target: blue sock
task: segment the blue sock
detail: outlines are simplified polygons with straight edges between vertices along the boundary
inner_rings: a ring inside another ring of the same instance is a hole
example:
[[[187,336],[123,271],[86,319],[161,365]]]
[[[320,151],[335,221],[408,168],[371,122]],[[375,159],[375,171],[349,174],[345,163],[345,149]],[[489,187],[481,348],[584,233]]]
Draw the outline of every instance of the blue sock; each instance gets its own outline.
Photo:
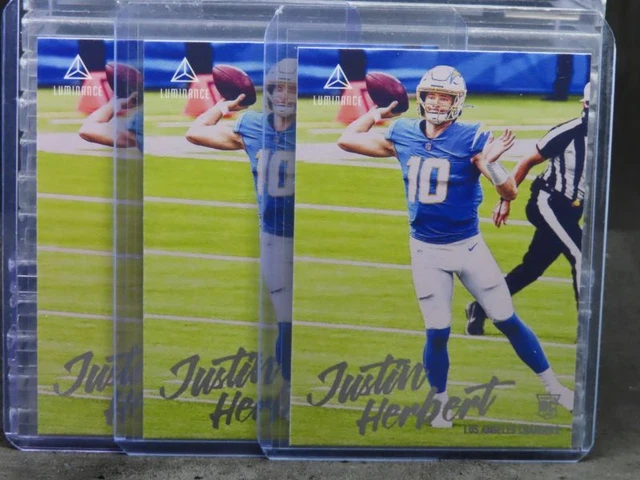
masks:
[[[278,322],[278,336],[276,344],[276,361],[281,368],[282,376],[286,381],[290,381],[291,377],[291,351],[292,329],[292,322]]]
[[[517,354],[522,361],[537,374],[541,373],[549,368],[549,363],[537,337],[529,327],[514,313],[511,317],[504,321],[495,322],[495,326],[506,336]]]
[[[446,391],[449,367],[450,365],[447,345],[450,334],[451,328],[450,327],[443,329],[426,329],[426,342],[423,354],[423,363],[429,384],[437,389],[437,394]]]

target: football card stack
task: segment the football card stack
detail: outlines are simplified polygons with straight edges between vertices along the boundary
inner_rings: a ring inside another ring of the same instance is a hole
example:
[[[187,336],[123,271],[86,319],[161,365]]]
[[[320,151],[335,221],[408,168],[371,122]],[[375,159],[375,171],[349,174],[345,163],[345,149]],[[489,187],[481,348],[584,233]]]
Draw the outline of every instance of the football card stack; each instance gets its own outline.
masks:
[[[457,2],[345,2],[141,0],[102,3],[60,0],[12,1],[3,14],[2,297],[4,428],[8,440],[22,450],[122,451],[129,454],[170,455],[266,456],[270,459],[446,459],[578,461],[590,452],[594,438],[604,269],[615,47],[601,0],[530,1],[464,0]]]

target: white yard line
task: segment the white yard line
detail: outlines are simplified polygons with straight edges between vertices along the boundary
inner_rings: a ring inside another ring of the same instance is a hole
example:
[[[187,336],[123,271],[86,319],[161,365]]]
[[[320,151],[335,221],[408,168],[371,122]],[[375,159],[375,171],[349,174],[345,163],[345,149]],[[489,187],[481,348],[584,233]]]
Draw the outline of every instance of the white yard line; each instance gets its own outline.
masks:
[[[113,204],[114,200],[111,198],[88,196],[61,194],[41,193],[37,194],[38,199],[45,199],[54,200],[75,202],[86,203]]]
[[[107,257],[112,257],[114,252],[110,251],[98,250],[72,248],[49,246],[38,246],[38,251],[57,253],[92,256]]]
[[[257,205],[252,203],[230,202],[162,197],[149,196],[144,198],[145,202],[157,204],[167,204],[197,206],[221,208],[232,208],[252,210],[257,210]],[[297,203],[295,209],[308,210],[337,212],[341,213],[383,215],[386,216],[407,217],[407,213],[403,210],[379,209],[356,207],[338,206]],[[108,198],[55,194],[39,193],[37,198],[55,200],[79,202],[112,204],[113,200]],[[522,226],[532,226],[528,221],[520,220],[509,220],[507,225]],[[481,217],[480,222],[493,224],[492,219]]]
[[[545,427],[557,427],[567,429],[573,428],[571,424],[557,424],[537,422],[531,422],[520,420],[503,419],[486,417],[475,417],[467,416],[464,420],[521,425]],[[220,399],[208,399],[189,397],[180,397],[172,400],[168,400],[155,393],[155,390],[150,390],[144,389],[144,399],[201,404],[217,405]],[[318,408],[324,408],[355,411],[363,411],[364,407],[346,405],[326,404],[321,407],[314,407],[302,399],[294,397],[291,404],[295,406],[300,406]],[[75,393],[66,398],[70,398],[91,400],[108,401],[112,399],[108,396],[102,396],[87,394],[81,394]],[[38,387],[38,395],[60,396],[47,387]],[[233,399],[229,398],[224,404],[231,403]]]
[[[197,253],[161,250],[156,249],[145,249],[143,254],[151,256],[160,256],[176,258],[184,258],[247,263],[260,263],[259,257],[247,257],[223,255]],[[295,256],[294,259],[299,262],[333,265],[398,270],[411,270],[411,265],[388,263],[331,259],[306,256]],[[39,246],[37,250],[58,253],[106,257],[112,256],[112,252],[108,251],[81,249],[50,246]],[[542,276],[537,280],[552,283],[571,284],[572,280],[567,278],[553,277]]]
[[[75,393],[71,395],[63,397],[61,398],[70,398],[91,400],[108,401],[112,400],[110,395],[101,396],[88,394],[79,394]],[[60,395],[51,390],[47,387],[43,387],[39,386],[38,389],[38,395],[44,395],[60,397]]]
[[[196,323],[215,324],[248,327],[259,327],[259,322],[254,322],[231,320],[207,318],[166,315],[152,314],[144,313],[144,319],[162,320],[173,321],[178,321],[190,323]]]
[[[478,385],[478,382],[460,381],[447,380],[447,385],[459,386],[466,387],[474,387]],[[319,386],[311,387],[311,390],[324,391],[329,391],[332,387],[325,385],[321,385]],[[498,385],[493,388],[501,390],[515,389],[517,387],[514,385]],[[180,384],[184,381],[179,380],[175,382]],[[73,381],[76,377],[70,377]],[[173,380],[170,380],[166,382],[173,382]]]
[[[244,151],[223,152],[192,144],[182,136],[147,136],[145,138],[145,155],[167,158],[213,161],[226,161],[248,163],[247,155]],[[389,169],[400,169],[398,162],[392,159],[379,161],[371,161],[361,155],[346,152],[342,150],[334,143],[300,143],[297,147],[297,161],[316,164]],[[37,147],[39,151],[70,155],[87,155],[95,157],[113,157],[113,150],[82,140],[77,133],[41,133],[38,137]],[[505,162],[515,161],[533,149],[536,140],[523,139],[517,142],[512,149],[502,157]],[[131,154],[134,159],[140,154],[134,147]],[[121,148],[122,156],[127,155],[126,150]],[[153,161],[152,157],[146,160]]]
[[[393,328],[358,325],[340,324],[295,320],[295,325],[305,327],[338,330],[358,331],[369,332],[376,332],[390,334],[397,334],[424,337],[424,330],[409,330]],[[258,322],[250,322],[210,318],[167,315],[145,314],[145,318],[158,320],[212,324],[216,324],[253,327],[257,328],[261,326]],[[102,320],[107,319],[111,320],[111,317],[99,315],[71,313],[43,310],[39,310],[38,313],[53,316],[77,318],[96,319]],[[451,334],[452,338],[477,342],[502,343],[508,343],[507,339],[502,337],[480,336],[472,336],[457,334]],[[577,345],[557,342],[541,342],[542,346],[547,347],[575,350]]]
[[[144,255],[169,257],[178,258],[186,258],[208,260],[235,262],[246,263],[259,263],[260,259],[256,257],[252,257],[230,256],[226,255],[204,254],[170,251],[151,249],[144,249]]]
[[[85,313],[80,313],[59,311],[45,310],[38,310],[38,315],[61,317],[75,318],[79,319],[96,320],[103,320],[112,321],[114,317],[106,315],[101,315]]]
[[[157,204],[170,204],[179,205],[200,206],[222,208],[233,208],[240,209],[257,210],[257,204],[253,203],[230,202],[202,200],[185,199],[149,196],[144,198],[145,202]]]
[[[417,331],[383,327],[378,327],[358,325],[337,324],[318,322],[309,322],[296,320],[294,325],[299,326],[318,328],[371,332],[375,332],[391,334],[399,334],[424,337],[425,334],[423,330]],[[501,337],[479,336],[472,336],[457,334],[451,334],[449,337],[473,341],[500,343],[508,343],[508,339]],[[576,344],[569,344],[554,342],[541,342],[541,346],[576,350]]]

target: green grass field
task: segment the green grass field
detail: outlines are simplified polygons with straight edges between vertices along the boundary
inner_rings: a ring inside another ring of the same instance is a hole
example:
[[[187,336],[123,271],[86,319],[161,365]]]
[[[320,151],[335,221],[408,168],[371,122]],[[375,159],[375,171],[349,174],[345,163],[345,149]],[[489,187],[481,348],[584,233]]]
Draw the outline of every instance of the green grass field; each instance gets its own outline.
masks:
[[[464,337],[464,307],[472,298],[456,279],[453,302],[453,333],[459,335],[450,341],[450,396],[469,397],[462,389],[488,382],[492,376],[515,383],[515,387],[497,390],[495,402],[484,417],[471,410],[465,420],[456,422],[452,430],[444,431],[417,427],[416,419],[409,419],[405,425],[359,431],[357,423],[370,400],[378,407],[386,396],[371,394],[349,401],[335,396],[321,407],[311,406],[307,400],[309,393],[316,401],[327,393],[334,377],[319,378],[322,371],[341,362],[348,362],[347,374],[356,376],[364,366],[383,361],[388,354],[420,367],[424,343],[423,322],[415,296],[409,266],[408,231],[405,217],[353,211],[296,208],[295,256],[331,259],[331,263],[294,262],[294,321],[292,390],[291,443],[297,445],[383,446],[388,445],[569,447],[571,443],[571,414],[562,410],[552,420],[539,417],[537,395],[546,393],[536,377],[522,364],[495,328],[488,326],[488,336],[481,340]],[[296,175],[296,203],[401,211],[406,209],[401,177],[397,170],[307,163],[299,154]],[[538,281],[513,299],[520,316],[532,326],[544,344],[555,372],[571,387],[575,366],[576,312],[568,263],[561,258],[544,275],[550,279]],[[576,104],[547,104],[534,97],[482,97],[469,100],[477,107],[465,113],[465,120],[483,121],[497,134],[502,126],[552,125],[577,115]],[[515,224],[499,230],[488,223],[481,223],[482,233],[504,272],[518,264],[534,231],[530,225]],[[299,108],[303,142],[316,144],[336,140],[335,108],[316,108],[304,101]],[[524,429],[546,423],[562,426],[551,433],[531,435],[529,430],[496,434],[469,435],[469,430],[502,426],[511,421]],[[428,387],[399,389],[385,398],[399,407],[391,413],[397,417],[400,407],[423,403]],[[485,198],[479,214],[488,219],[498,199],[494,189],[483,179]],[[521,185],[522,198],[513,204],[511,220],[523,221],[530,180]],[[541,130],[516,131],[518,138],[537,138],[545,133]],[[385,269],[367,264],[386,264]]]
[[[323,408],[306,406],[306,394],[322,395],[324,389],[317,375],[328,366],[347,360],[352,374],[361,365],[383,360],[387,354],[420,363],[423,344],[422,322],[408,269],[344,265],[344,261],[387,263],[401,267],[409,264],[407,227],[405,217],[300,208],[297,212],[296,255],[328,259],[333,263],[296,262],[294,319],[304,322],[294,328],[294,368],[291,439],[294,444],[385,445],[570,446],[571,430],[564,427],[555,435],[464,435],[463,426],[509,420],[570,425],[570,415],[562,411],[550,421],[539,417],[536,393],[543,393],[535,377],[523,367],[492,326],[486,341],[454,337],[451,342],[451,392],[458,395],[467,384],[487,382],[492,375],[517,382],[515,388],[500,389],[486,421],[467,419],[450,431],[415,430],[412,423],[359,436],[355,422],[368,398],[342,405],[330,403]],[[255,425],[250,419],[213,428],[210,417],[223,393],[233,394],[237,389],[215,389],[206,393],[187,390],[176,400],[163,399],[160,391],[176,392],[185,372],[172,373],[172,366],[196,354],[204,371],[214,367],[211,360],[235,354],[240,346],[253,353],[257,349],[258,234],[256,210],[227,204],[251,204],[255,200],[248,160],[245,164],[211,150],[211,161],[145,154],[145,187],[144,340],[144,435],[148,438],[255,438]],[[111,248],[111,205],[86,201],[86,197],[111,198],[111,158],[61,155],[42,151],[39,155],[39,194],[72,195],[78,199],[39,198],[39,239],[41,268],[39,307],[42,312],[39,325],[40,430],[49,433],[107,433],[102,411],[107,408],[110,389],[64,398],[51,394],[54,382],[70,382],[62,365],[71,358],[90,349],[103,364],[111,342],[110,301],[111,258],[86,251],[109,252]],[[406,208],[398,170],[302,162],[297,165],[297,201],[302,204],[397,210]],[[538,332],[556,372],[571,387],[575,364],[576,315],[567,261],[560,259],[544,275],[561,281],[539,281],[514,298],[518,313]],[[542,103],[537,97],[508,97],[469,98],[475,108],[464,114],[467,121],[482,119],[497,132],[504,125],[551,125],[577,115],[578,102]],[[184,135],[190,119],[182,115],[183,101],[161,100],[155,92],[145,94],[145,136],[168,140]],[[517,264],[525,251],[534,228],[515,224],[499,230],[484,222],[481,230],[504,272]],[[336,140],[335,109],[313,107],[307,99],[299,103],[299,143],[330,143]],[[79,125],[51,122],[56,119],[82,120],[46,91],[39,92],[49,101],[38,120],[39,132],[73,133]],[[471,297],[457,283],[455,292],[453,334],[463,334],[465,305]],[[424,399],[424,390],[397,392],[391,401],[404,405]],[[479,213],[488,218],[497,198],[485,182],[485,200]],[[512,220],[523,220],[527,186],[522,185],[522,198],[512,206]],[[255,398],[255,385],[250,382],[241,389],[242,395]],[[537,138],[544,131],[523,131],[519,138]],[[179,204],[166,199],[193,199],[196,204]],[[73,411],[74,423],[61,419]]]
[[[112,292],[112,205],[105,200],[112,197],[112,162],[110,158],[52,153],[50,146],[44,143],[38,149],[38,310],[38,430],[40,435],[68,435],[109,436],[113,433],[104,414],[109,408],[113,389],[105,380],[111,365],[106,359],[113,353]],[[39,90],[38,133],[44,134],[77,132],[83,116],[75,111],[74,98],[53,96],[49,90]],[[80,377],[81,384],[78,389],[71,388]],[[86,201],[77,201],[74,195]]]

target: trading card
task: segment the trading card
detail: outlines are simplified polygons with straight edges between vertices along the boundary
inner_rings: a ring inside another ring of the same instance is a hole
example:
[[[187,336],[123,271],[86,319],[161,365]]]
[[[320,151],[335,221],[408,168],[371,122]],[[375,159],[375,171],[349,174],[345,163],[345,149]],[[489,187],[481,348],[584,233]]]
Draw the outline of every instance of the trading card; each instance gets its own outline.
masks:
[[[585,184],[590,59],[588,55],[435,51],[431,50],[299,48],[296,157],[290,441],[292,446],[462,447],[570,448],[572,441],[583,207]]]
[[[122,122],[125,131],[137,116],[136,100],[119,98],[114,103],[114,50],[112,41],[89,39],[40,38],[38,42],[37,141],[37,229],[38,303],[37,334],[38,376],[38,435],[112,436],[113,352],[112,289],[113,147],[137,150],[136,134],[129,132],[129,141],[115,139],[116,122]]]
[[[145,75],[144,232],[143,341],[144,363],[144,439],[256,440],[260,266],[257,156],[262,144],[262,125],[263,43],[162,42],[146,41],[144,47]]]

